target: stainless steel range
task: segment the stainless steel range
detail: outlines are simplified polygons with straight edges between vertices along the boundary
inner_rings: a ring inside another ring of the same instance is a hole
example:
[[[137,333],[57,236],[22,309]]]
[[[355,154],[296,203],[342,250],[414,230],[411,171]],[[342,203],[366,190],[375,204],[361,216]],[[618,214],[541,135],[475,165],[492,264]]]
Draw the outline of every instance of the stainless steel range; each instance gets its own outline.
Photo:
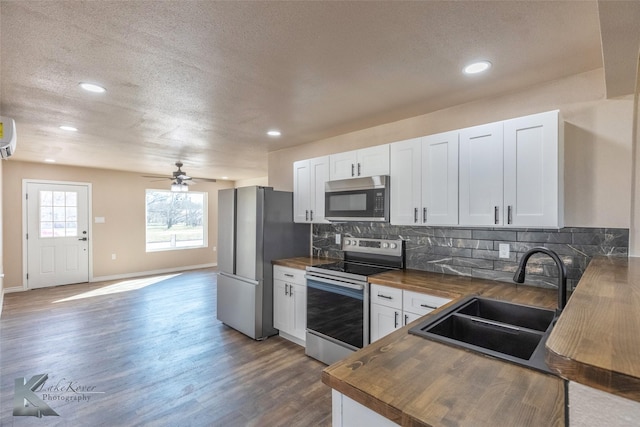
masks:
[[[327,364],[332,364],[369,343],[369,289],[368,276],[387,271],[404,268],[404,240],[392,240],[357,238],[345,238],[342,244],[344,261],[307,267],[307,317],[306,354]]]

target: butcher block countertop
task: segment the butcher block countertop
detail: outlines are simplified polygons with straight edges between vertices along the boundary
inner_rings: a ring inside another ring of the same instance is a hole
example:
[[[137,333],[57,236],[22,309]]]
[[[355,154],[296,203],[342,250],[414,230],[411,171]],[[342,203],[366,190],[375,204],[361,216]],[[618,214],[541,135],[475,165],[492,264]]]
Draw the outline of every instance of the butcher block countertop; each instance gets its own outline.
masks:
[[[556,376],[545,374],[469,351],[408,334],[408,329],[421,320],[417,320],[323,370],[322,382],[367,407],[403,426],[553,426],[565,426],[564,380]],[[369,277],[370,282],[456,299],[468,295],[478,295],[525,304],[554,308],[558,302],[556,291],[525,286],[519,286],[487,280],[409,270],[384,273]]]
[[[547,364],[565,378],[624,397],[640,402],[640,258],[614,258],[600,257],[592,260],[581,279],[547,342]]]
[[[272,261],[272,265],[276,265],[304,270],[307,266],[311,266],[328,263],[339,261],[340,260],[328,258],[306,257],[297,257],[295,258],[291,258]]]

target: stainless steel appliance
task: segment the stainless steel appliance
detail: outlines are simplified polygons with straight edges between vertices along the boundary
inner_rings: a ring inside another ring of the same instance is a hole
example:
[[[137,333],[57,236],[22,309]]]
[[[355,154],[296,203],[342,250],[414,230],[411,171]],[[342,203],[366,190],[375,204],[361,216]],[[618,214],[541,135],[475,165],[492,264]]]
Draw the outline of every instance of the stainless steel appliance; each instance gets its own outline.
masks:
[[[219,190],[218,195],[218,249],[217,318],[229,326],[255,339],[263,339],[278,332],[273,327],[273,283],[272,260],[300,256],[307,256],[310,252],[310,231],[308,225],[293,223],[293,194],[289,192],[275,191],[271,188],[253,186],[234,189]]]
[[[325,182],[325,218],[331,221],[366,221],[389,222],[389,176],[374,176],[373,177],[357,178]]]
[[[306,354],[327,364],[332,364],[369,343],[369,291],[368,276],[391,270],[404,268],[404,242],[400,240],[393,240],[354,238],[345,238],[342,245],[344,261],[307,267],[307,317]]]

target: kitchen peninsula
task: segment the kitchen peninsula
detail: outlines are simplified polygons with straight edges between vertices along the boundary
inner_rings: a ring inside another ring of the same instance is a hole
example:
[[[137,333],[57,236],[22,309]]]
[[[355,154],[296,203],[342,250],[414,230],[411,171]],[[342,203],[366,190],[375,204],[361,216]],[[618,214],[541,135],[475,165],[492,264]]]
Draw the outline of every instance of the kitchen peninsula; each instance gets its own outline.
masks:
[[[409,325],[323,370],[322,381],[334,389],[334,397],[342,395],[400,425],[413,426],[463,425],[533,425],[558,426],[565,425],[565,383],[563,379],[408,334]],[[565,378],[638,401],[640,340],[637,335],[638,317],[637,308],[640,304],[640,260],[634,259],[601,257],[592,262],[549,338],[547,359],[550,367]],[[556,301],[556,291],[476,279],[414,271],[385,273],[371,278],[371,282],[411,290],[420,290],[453,298],[472,294],[519,303],[554,308]]]

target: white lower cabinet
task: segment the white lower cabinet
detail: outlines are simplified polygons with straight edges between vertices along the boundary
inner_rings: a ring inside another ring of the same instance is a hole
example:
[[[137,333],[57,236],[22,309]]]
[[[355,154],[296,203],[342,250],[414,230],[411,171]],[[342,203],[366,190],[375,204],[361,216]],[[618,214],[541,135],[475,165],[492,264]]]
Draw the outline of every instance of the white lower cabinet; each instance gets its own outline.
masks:
[[[339,392],[332,389],[332,427],[359,427],[363,426],[380,427],[395,427],[399,425],[389,419],[379,414]]]
[[[279,266],[273,266],[274,279],[273,294],[273,319],[274,327],[279,330],[279,335],[302,346],[305,346],[306,324],[306,281],[303,270]]]
[[[379,285],[372,284],[370,294],[371,305],[370,310],[371,321],[370,328],[370,340],[373,342],[427,314],[452,300],[436,296]]]

